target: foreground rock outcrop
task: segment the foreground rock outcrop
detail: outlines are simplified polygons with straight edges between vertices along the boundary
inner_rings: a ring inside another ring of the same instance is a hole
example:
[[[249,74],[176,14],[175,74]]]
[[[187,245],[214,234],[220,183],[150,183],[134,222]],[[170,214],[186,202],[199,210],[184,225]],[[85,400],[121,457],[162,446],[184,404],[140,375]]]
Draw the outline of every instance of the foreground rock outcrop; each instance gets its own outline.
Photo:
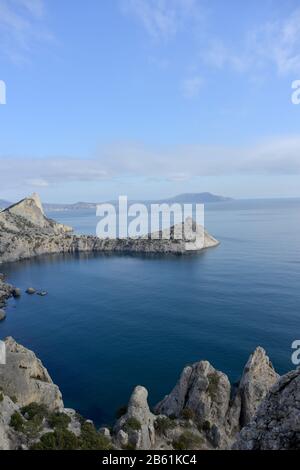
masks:
[[[47,371],[35,354],[17,343],[13,338],[7,338],[5,342],[7,351],[7,364],[0,366],[0,450],[11,449],[138,449],[180,450],[247,449],[300,449],[300,371],[295,371],[279,378],[264,350],[259,348],[251,355],[246,365],[238,387],[232,387],[226,375],[215,369],[207,360],[185,367],[177,384],[171,392],[151,411],[148,404],[148,391],[143,387],[139,386],[134,389],[128,405],[112,429],[102,428],[97,432],[92,423],[79,416],[74,410],[65,409],[59,389],[52,381]]]
[[[155,427],[154,429],[155,416],[150,411],[147,400],[148,396],[148,392],[144,387],[138,386],[135,389],[130,399],[126,414],[119,419],[114,428],[118,444],[122,447],[130,445],[135,448],[142,449],[149,449],[155,447]]]
[[[184,224],[178,224],[171,228],[171,235],[169,239],[164,239],[164,231],[156,233],[156,237],[149,235],[136,238],[120,239],[106,239],[93,236],[77,236],[73,234],[71,228],[55,222],[45,216],[39,196],[35,194],[6,209],[0,213],[0,262],[11,262],[44,254],[86,252],[121,252],[144,253],[169,253],[182,254],[193,251],[198,251],[218,245],[219,242],[191,219],[187,219]],[[180,241],[174,235],[180,232],[184,234]]]
[[[24,406],[34,402],[45,405],[51,410],[58,410],[64,407],[61,394],[58,387],[54,385],[48,372],[33,352],[16,343],[14,339],[10,337],[5,340],[6,352],[6,365],[0,365],[0,385],[2,392],[6,395],[15,399],[20,406]]]
[[[256,414],[250,424],[241,431],[234,448],[241,450],[300,450],[300,369],[289,373],[282,377],[271,389],[266,397],[261,403]]]
[[[250,357],[245,367],[239,386],[239,393],[241,396],[241,412],[240,421],[242,428],[249,423],[255,414],[260,404],[274,384],[279,380],[279,376],[275,371],[271,362],[263,349],[259,347]]]

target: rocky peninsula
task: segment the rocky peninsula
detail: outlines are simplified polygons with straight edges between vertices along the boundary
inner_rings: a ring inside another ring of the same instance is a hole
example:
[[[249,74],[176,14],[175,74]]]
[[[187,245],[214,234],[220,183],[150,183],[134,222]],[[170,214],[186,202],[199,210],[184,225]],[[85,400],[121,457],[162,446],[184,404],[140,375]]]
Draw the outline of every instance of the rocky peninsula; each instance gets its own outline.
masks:
[[[197,252],[203,249],[216,246],[220,243],[206,231],[202,226],[198,225],[190,218],[186,219],[184,223],[171,227],[170,239],[166,239],[162,230],[154,238],[151,234],[135,238],[119,239],[100,238],[95,236],[80,236],[73,234],[72,228],[56,222],[46,217],[38,194],[34,194],[0,212],[0,263],[17,261],[45,254],[88,252],[102,252],[155,253],[171,253],[179,255],[192,252]],[[182,240],[175,237],[178,230],[182,231]]]

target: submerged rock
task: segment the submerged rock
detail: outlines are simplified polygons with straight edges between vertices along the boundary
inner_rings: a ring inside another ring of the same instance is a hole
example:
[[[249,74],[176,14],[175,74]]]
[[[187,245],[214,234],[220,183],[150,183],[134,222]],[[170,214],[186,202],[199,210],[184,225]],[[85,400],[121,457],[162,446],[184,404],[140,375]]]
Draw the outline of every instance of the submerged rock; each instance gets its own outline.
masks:
[[[21,296],[21,289],[17,288],[13,288],[12,293],[13,297],[18,298]]]
[[[30,287],[30,289],[29,287],[26,291],[26,293],[30,295],[34,295],[36,292],[36,290],[35,289]]]

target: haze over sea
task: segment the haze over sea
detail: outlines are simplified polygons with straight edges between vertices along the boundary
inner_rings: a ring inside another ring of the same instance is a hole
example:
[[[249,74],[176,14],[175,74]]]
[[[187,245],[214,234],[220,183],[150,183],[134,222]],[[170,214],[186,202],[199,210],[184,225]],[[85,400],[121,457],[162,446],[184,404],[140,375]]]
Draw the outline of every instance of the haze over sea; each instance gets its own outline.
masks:
[[[118,408],[126,403],[134,386],[139,384],[148,387],[150,405],[154,404],[170,391],[185,365],[203,359],[209,360],[215,367],[227,373],[233,383],[238,381],[243,367],[251,352],[259,345],[265,348],[278,372],[283,373],[296,367],[291,363],[291,343],[300,337],[300,200],[254,201],[233,201],[206,205],[206,229],[221,242],[220,246],[195,256],[175,256],[89,255],[44,257],[3,266],[0,271],[6,272],[10,281],[23,289],[32,286],[50,292],[46,298],[23,295],[21,299],[10,301],[6,321],[0,324],[0,337],[13,336],[17,341],[35,351],[49,370],[54,382],[60,386],[67,407],[72,407],[98,424],[111,423]],[[73,226],[78,233],[95,233],[97,219],[94,211],[71,211],[47,214],[57,220]]]

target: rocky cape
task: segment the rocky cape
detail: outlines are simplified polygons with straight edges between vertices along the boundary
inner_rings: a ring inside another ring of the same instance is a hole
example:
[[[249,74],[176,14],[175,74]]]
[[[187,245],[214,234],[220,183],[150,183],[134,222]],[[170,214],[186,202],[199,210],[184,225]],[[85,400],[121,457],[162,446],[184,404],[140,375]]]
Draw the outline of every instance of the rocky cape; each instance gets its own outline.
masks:
[[[5,342],[6,348],[6,364],[0,366],[0,450],[93,449],[186,450],[243,449],[300,449],[300,370],[294,371],[279,378],[264,350],[259,348],[249,357],[238,386],[232,387],[226,375],[215,369],[208,361],[201,361],[185,368],[173,390],[151,411],[148,404],[148,391],[140,385],[135,388],[126,409],[120,411],[118,420],[112,428],[104,427],[96,430],[92,422],[78,415],[75,410],[65,408],[59,388],[53,383],[47,370],[33,352],[20,345],[12,338],[7,338]]]
[[[206,231],[202,226],[198,225],[190,218],[186,219],[184,223],[171,227],[171,238],[166,239],[164,231],[135,238],[119,239],[111,239],[92,236],[78,236],[73,234],[72,228],[56,222],[46,217],[39,196],[35,194],[0,212],[0,263],[17,261],[23,259],[45,254],[60,253],[93,252],[165,253],[182,254],[201,251],[203,249],[216,246],[220,243]],[[178,232],[182,233],[182,239],[178,239]]]

